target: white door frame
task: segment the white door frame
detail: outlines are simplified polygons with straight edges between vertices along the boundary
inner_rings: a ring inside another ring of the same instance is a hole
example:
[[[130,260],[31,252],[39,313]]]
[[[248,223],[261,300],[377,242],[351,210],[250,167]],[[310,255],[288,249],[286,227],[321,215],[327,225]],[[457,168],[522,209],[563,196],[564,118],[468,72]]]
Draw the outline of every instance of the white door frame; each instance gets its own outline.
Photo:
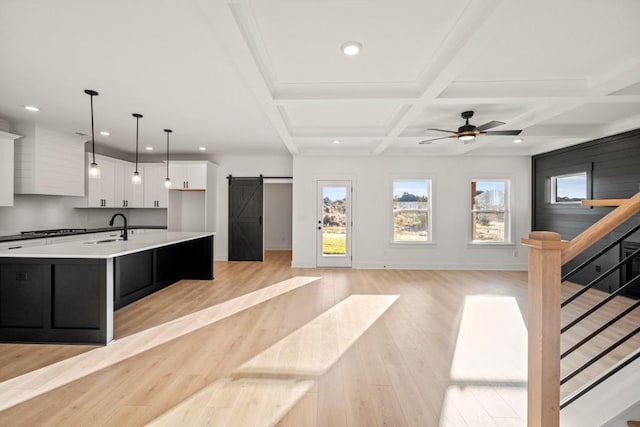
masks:
[[[316,267],[338,267],[349,268],[352,266],[353,252],[353,232],[352,228],[353,222],[353,181],[350,179],[339,179],[332,178],[328,179],[316,179],[316,219],[314,223],[316,230]],[[333,255],[327,255],[323,254],[323,209],[324,205],[323,200],[323,187],[346,187],[345,232],[345,254]]]

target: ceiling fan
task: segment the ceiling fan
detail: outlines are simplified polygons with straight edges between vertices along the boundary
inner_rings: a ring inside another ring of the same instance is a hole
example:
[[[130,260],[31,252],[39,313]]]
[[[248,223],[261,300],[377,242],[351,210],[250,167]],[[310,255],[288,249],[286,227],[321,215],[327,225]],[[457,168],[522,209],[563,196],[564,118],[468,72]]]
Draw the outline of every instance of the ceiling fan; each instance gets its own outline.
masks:
[[[488,130],[506,123],[498,121],[491,121],[480,126],[469,124],[469,119],[474,116],[474,111],[466,111],[461,113],[462,118],[466,120],[465,124],[459,127],[457,132],[448,130],[438,129],[427,129],[429,130],[449,133],[452,135],[422,141],[418,144],[429,144],[434,141],[449,138],[456,138],[462,141],[466,144],[474,141],[477,136],[488,135],[519,135],[523,130],[508,130],[488,131]]]

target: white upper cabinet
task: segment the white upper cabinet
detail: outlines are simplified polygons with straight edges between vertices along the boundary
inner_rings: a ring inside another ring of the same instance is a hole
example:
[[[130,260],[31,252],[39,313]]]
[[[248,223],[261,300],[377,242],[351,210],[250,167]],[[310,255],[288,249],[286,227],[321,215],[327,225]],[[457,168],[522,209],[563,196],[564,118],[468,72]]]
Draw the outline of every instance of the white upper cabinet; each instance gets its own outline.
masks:
[[[87,153],[87,165],[86,169],[87,189],[87,207],[121,207],[115,205],[115,188],[116,166],[116,161],[107,157],[96,155],[96,163],[98,163],[100,170],[100,178],[94,179],[88,177],[88,167],[92,161],[92,157],[91,153]]]
[[[25,136],[15,148],[15,194],[34,194],[80,196],[84,196],[84,144],[87,139],[73,135],[50,130],[36,124],[28,123],[17,123],[11,129]]]
[[[164,164],[138,164],[138,169],[142,178],[142,184],[132,184],[132,176],[135,169],[135,164],[129,162],[100,155],[95,156],[100,169],[100,179],[89,178],[88,169],[92,159],[91,153],[87,153],[85,172],[87,187],[87,194],[86,203],[79,207],[102,208],[167,208],[167,190],[164,185],[166,170]]]
[[[173,185],[172,189],[168,193],[167,225],[168,231],[216,231],[216,187],[217,165],[208,161],[178,161],[170,163],[169,176]]]
[[[142,166],[143,172],[144,202],[142,207],[149,208],[167,208],[167,188],[165,187],[166,167],[164,164],[146,164]]]
[[[205,162],[175,162],[170,164],[169,169],[169,174],[172,184],[171,189],[205,190],[207,186],[207,167]]]
[[[135,168],[133,164],[121,161],[116,161],[115,166],[115,190],[114,207],[133,208],[139,208],[143,207],[143,186],[146,177],[140,165],[138,169],[142,177],[142,184],[132,184],[132,178]]]
[[[13,206],[14,192],[14,140],[21,137],[16,135],[2,131],[0,131],[0,206]]]

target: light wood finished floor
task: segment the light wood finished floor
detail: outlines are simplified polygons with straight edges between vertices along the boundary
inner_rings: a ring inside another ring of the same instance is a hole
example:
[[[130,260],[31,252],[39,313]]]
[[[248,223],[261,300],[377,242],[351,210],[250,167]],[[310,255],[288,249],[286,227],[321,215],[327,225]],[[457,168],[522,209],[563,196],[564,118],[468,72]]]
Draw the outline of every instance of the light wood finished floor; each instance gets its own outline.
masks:
[[[251,359],[258,360],[271,347],[354,294],[400,296],[325,372],[313,378],[313,383],[296,382],[292,388],[285,384],[288,378],[272,377],[277,387],[294,389],[294,400],[281,399],[284,410],[278,426],[351,426],[526,425],[526,385],[523,379],[523,327],[526,316],[526,273],[520,272],[290,269],[290,252],[269,252],[264,263],[242,262],[217,262],[215,281],[184,281],[115,312],[116,339],[128,337],[297,276],[321,278],[144,351],[0,412],[0,425],[142,425],[153,422],[216,383],[228,386],[228,379],[247,381],[245,377],[233,377],[233,373]],[[90,346],[65,346],[0,344],[0,382],[95,349]],[[252,415],[266,406],[253,405]]]

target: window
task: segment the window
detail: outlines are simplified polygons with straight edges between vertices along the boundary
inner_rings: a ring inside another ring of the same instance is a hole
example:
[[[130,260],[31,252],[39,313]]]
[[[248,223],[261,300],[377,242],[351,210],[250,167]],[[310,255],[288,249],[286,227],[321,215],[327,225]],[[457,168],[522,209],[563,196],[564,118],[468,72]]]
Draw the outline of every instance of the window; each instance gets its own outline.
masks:
[[[394,224],[393,237],[394,242],[431,242],[431,181],[429,180],[393,180],[393,220]]]
[[[587,172],[581,172],[577,173],[555,176],[550,177],[551,185],[551,198],[550,202],[554,204],[575,203],[579,203],[587,198]]]
[[[509,229],[509,212],[508,208],[509,194],[509,180],[472,180],[471,185],[471,240],[475,243],[507,243],[510,241]]]

